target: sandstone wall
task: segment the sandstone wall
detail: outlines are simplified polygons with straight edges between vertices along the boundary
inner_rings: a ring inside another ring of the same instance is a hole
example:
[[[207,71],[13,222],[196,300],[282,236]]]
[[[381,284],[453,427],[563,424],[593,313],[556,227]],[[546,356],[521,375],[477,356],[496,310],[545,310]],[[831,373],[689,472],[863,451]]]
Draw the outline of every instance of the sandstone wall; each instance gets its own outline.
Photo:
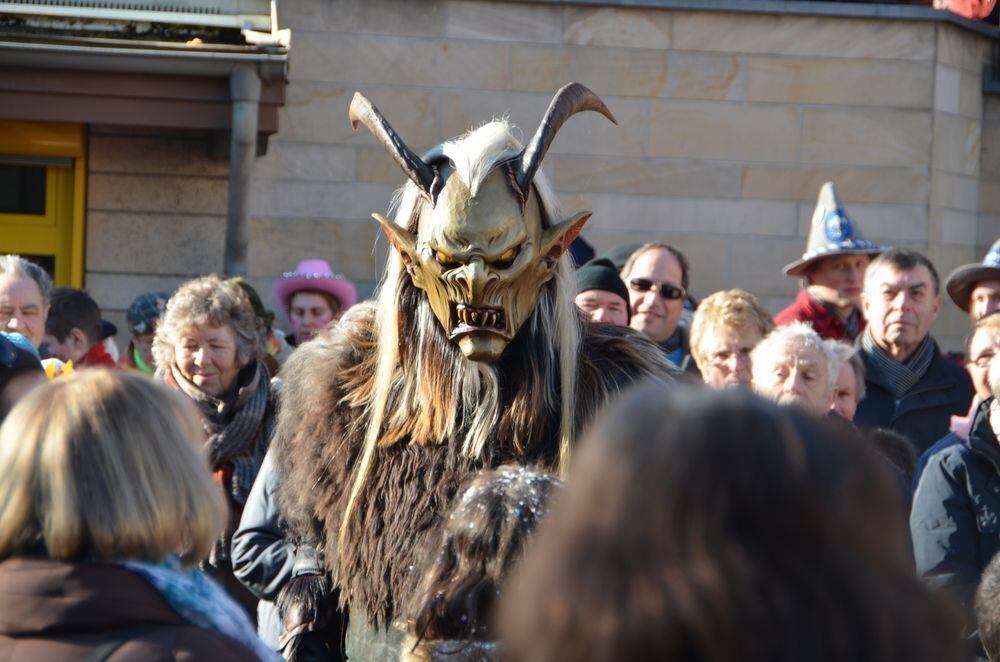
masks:
[[[780,267],[802,253],[815,197],[822,182],[833,179],[850,216],[873,240],[928,251],[944,275],[958,264],[978,259],[1000,231],[1000,156],[989,148],[1000,136],[1000,102],[982,102],[982,69],[991,44],[978,34],[941,22],[470,1],[281,0],[278,21],[293,32],[290,81],[277,135],[257,164],[249,267],[251,279],[271,303],[267,282],[305,257],[321,256],[358,283],[363,295],[373,288],[386,247],[368,214],[384,211],[403,174],[368,132],[351,133],[347,107],[355,90],[363,90],[418,152],[501,114],[531,135],[556,88],[575,79],[600,93],[619,120],[618,128],[593,113],[575,117],[561,130],[544,165],[568,211],[591,207],[595,216],[583,234],[599,251],[623,242],[673,241],[693,259],[692,287],[697,296],[736,285],[760,294],[775,312],[793,298],[798,283],[781,276]],[[177,140],[143,136],[123,166],[103,157],[125,138],[104,133],[93,136],[87,286],[139,285],[138,272],[159,283],[221,266],[226,167],[203,157],[170,166],[171,176],[157,175],[172,162],[152,153],[175,149]],[[153,228],[143,246],[174,240],[191,255],[178,261],[105,246],[104,228],[120,232],[141,214]],[[966,323],[947,301],[935,333],[951,347],[958,344]],[[170,193],[180,177],[194,194]]]

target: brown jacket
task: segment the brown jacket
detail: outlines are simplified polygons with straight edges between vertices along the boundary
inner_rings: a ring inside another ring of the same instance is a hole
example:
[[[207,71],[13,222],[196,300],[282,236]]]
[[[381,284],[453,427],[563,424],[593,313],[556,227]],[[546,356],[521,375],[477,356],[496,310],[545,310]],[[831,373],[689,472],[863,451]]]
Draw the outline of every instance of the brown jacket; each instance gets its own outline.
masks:
[[[117,566],[99,563],[65,563],[42,558],[14,558],[0,562],[0,661],[22,662],[42,660],[52,662],[84,660],[96,649],[123,632],[131,633],[107,660],[111,662],[205,660],[216,662],[255,660],[253,653],[239,642],[219,633],[191,625],[175,612],[153,587],[137,574]]]

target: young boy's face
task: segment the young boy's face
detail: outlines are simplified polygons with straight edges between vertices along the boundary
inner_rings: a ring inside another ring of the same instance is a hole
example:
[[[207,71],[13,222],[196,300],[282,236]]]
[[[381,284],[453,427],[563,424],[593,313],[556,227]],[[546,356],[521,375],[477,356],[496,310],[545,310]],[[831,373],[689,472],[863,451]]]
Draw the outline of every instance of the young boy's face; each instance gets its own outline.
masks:
[[[61,342],[54,336],[46,332],[43,337],[41,348],[43,353],[47,352],[49,356],[57,358],[64,362],[73,361],[76,365],[84,355],[90,350],[91,346],[84,332],[77,328],[73,328]]]

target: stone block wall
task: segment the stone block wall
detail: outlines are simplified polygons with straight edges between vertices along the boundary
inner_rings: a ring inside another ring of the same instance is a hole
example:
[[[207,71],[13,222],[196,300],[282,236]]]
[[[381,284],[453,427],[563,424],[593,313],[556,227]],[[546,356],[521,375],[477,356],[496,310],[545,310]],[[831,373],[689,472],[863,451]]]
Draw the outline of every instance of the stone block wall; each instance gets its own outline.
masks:
[[[668,240],[693,258],[692,286],[697,296],[737,285],[759,294],[775,313],[794,296],[799,283],[781,276],[781,266],[802,254],[816,195],[822,182],[832,179],[850,216],[872,240],[927,251],[944,275],[960,263],[977,260],[1000,231],[1000,157],[993,148],[1000,137],[1000,101],[982,99],[982,71],[992,43],[977,33],[940,21],[714,12],[652,8],[467,0],[280,0],[279,23],[292,29],[289,85],[278,132],[256,166],[248,274],[271,306],[268,281],[305,257],[324,257],[368,294],[376,283],[386,248],[369,213],[385,212],[404,175],[367,131],[351,132],[346,113],[355,89],[365,92],[417,152],[497,116],[506,116],[530,137],[557,87],[576,79],[601,95],[620,122],[616,127],[592,112],[571,119],[557,137],[543,166],[569,213],[589,207],[595,213],[583,236],[600,251],[625,242]],[[221,267],[226,166],[201,157],[172,166],[168,156],[152,158],[142,141],[163,141],[159,149],[169,155],[180,139],[132,138],[147,161],[112,165],[103,157],[122,137],[104,133],[93,135],[87,285],[141,272],[138,262],[146,259],[159,280]],[[170,259],[111,248],[99,230],[128,226],[130,215],[144,214],[149,245],[173,238],[187,256],[174,268]],[[961,314],[946,300],[935,333],[947,347],[957,347],[966,326]],[[191,187],[190,201],[171,191],[179,176]],[[163,179],[145,194],[141,186]],[[172,175],[154,176],[168,166]]]
[[[110,126],[91,126],[88,143],[85,286],[101,307],[103,315],[119,327],[118,343],[121,348],[129,342],[124,313],[134,298],[142,293],[161,290],[169,292],[191,277],[222,270],[229,163],[211,158],[208,139],[203,135]]]

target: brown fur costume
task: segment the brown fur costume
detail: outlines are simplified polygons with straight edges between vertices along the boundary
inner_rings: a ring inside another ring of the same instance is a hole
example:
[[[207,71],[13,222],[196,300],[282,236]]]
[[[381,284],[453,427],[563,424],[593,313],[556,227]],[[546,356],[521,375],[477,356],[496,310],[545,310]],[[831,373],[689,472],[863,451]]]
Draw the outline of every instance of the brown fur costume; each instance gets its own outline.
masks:
[[[537,465],[552,471],[559,455],[559,403],[543,402],[539,371],[533,367],[531,357],[541,350],[536,343],[552,343],[552,339],[535,337],[528,328],[522,330],[497,364],[501,390],[501,419],[480,457],[474,460],[461,453],[461,429],[442,445],[410,443],[407,430],[383,431],[386,438],[400,441],[379,446],[374,463],[355,506],[342,558],[338,564],[338,534],[364,441],[364,404],[371,394],[375,359],[374,308],[364,303],[351,310],[336,327],[295,351],[283,370],[284,382],[276,444],[282,476],[280,498],[293,536],[322,550],[335,587],[344,585],[341,568],[349,574],[340,599],[378,628],[389,624],[400,605],[409,598],[420,578],[412,571],[414,560],[433,524],[448,507],[458,487],[476,470],[512,462]],[[673,376],[657,347],[631,329],[581,321],[583,327],[577,376],[577,430],[581,430],[611,393],[636,380],[650,376],[670,380]],[[426,416],[454,416],[463,421],[461,411],[435,411]],[[444,338],[440,350],[456,352],[455,346]],[[420,296],[413,288],[408,294]]]

